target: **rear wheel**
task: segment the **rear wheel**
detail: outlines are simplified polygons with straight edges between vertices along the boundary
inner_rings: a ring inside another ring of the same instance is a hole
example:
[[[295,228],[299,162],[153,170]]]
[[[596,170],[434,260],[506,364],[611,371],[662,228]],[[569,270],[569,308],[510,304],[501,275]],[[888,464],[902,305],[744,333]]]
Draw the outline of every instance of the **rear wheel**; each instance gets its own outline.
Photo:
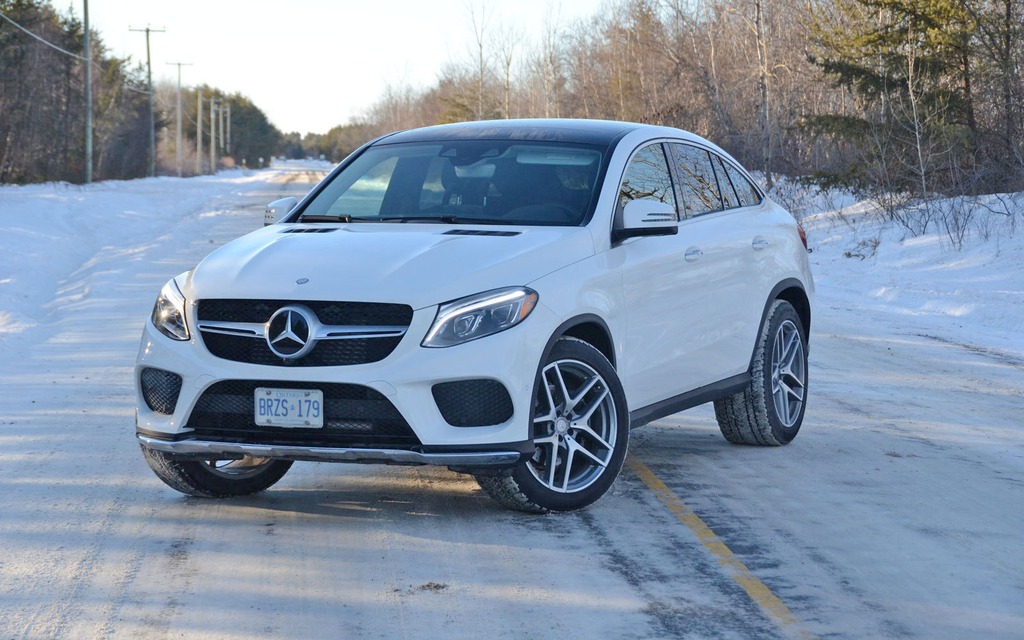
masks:
[[[580,509],[594,502],[608,490],[621,469],[628,445],[629,426],[624,393],[614,369],[601,352],[582,340],[565,337],[557,341],[539,373],[531,435],[536,448],[532,457],[510,470],[492,475],[478,475],[477,480],[485,491],[504,506],[529,512],[566,511]]]
[[[265,490],[280,480],[291,467],[292,461],[247,456],[234,460],[205,460],[183,459],[168,453],[142,447],[144,457],[155,474],[169,486],[185,494],[200,497],[228,497],[254,494]]]
[[[730,442],[737,444],[775,446],[788,444],[798,434],[805,411],[808,376],[806,338],[802,322],[791,304],[783,300],[775,300],[770,308],[755,350],[750,383],[746,390],[714,402],[716,417],[722,434]]]

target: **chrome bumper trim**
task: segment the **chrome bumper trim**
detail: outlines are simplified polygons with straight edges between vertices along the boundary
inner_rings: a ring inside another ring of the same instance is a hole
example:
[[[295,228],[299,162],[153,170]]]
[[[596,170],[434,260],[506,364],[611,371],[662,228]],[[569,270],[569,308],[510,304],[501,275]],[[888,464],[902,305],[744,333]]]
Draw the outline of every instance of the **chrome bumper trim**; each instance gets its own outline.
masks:
[[[339,462],[376,462],[418,465],[456,466],[461,467],[494,466],[511,466],[519,461],[522,454],[515,451],[464,452],[450,453],[425,453],[403,450],[290,446],[216,442],[196,440],[167,441],[136,434],[141,446],[154,450],[202,458],[233,457],[247,456],[306,461]]]

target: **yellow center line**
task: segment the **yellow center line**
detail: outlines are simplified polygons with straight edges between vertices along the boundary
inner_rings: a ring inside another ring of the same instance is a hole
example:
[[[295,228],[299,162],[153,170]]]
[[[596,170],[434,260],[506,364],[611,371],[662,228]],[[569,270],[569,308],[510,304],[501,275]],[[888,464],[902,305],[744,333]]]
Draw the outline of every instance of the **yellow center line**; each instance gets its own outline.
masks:
[[[696,536],[701,543],[713,556],[730,577],[741,586],[751,599],[783,632],[792,637],[807,639],[816,639],[815,635],[803,628],[800,621],[785,604],[763,583],[748,568],[708,526],[657,476],[645,465],[631,454],[627,456],[626,464],[670,511]]]

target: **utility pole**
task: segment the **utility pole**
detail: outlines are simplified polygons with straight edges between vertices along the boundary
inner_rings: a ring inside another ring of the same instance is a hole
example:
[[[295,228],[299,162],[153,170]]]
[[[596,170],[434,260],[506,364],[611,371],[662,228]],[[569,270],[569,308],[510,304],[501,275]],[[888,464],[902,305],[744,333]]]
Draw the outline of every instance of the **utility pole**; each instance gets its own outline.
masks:
[[[226,117],[227,121],[227,139],[226,152],[229,156],[231,153],[231,104],[229,101],[227,104],[227,113]]]
[[[147,76],[149,99],[149,112],[150,116],[149,137],[150,141],[149,154],[149,169],[148,173],[149,177],[155,177],[155,101],[152,80],[152,75],[150,49],[150,33],[164,33],[165,29],[152,29],[148,26],[144,29],[128,29],[134,32],[144,32],[146,36],[147,64]]]
[[[218,109],[219,142],[219,148],[222,153],[225,148],[225,140],[224,133],[225,127],[224,123],[225,109],[223,105],[224,101],[223,100],[221,105]]]
[[[181,82],[181,66],[191,66],[191,63],[173,62],[167,64],[172,65],[176,65],[178,70],[177,97],[176,111],[177,115],[176,150],[176,160],[177,176],[182,178],[182,105]]]
[[[84,0],[84,56],[86,60],[85,65],[85,154],[84,183],[92,183],[93,163],[93,143],[92,130],[93,120],[92,97],[92,68],[88,0]]]
[[[209,150],[210,156],[210,174],[216,174],[216,144],[217,140],[216,129],[216,99],[212,96],[210,99],[210,146]]]
[[[203,127],[203,99],[202,88],[197,89],[197,107],[196,116],[197,134],[196,138],[197,146],[195,165],[195,175],[202,175],[202,149]]]

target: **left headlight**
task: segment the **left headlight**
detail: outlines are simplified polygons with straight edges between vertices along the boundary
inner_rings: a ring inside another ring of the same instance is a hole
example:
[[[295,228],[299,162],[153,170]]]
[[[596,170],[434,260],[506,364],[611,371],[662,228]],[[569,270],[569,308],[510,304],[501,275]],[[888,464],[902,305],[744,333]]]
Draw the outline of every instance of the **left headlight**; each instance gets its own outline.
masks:
[[[155,303],[151,318],[154,325],[161,333],[174,340],[184,341],[189,339],[189,334],[185,319],[185,299],[174,278],[164,285]]]
[[[449,347],[497,333],[510,328],[524,320],[536,306],[538,294],[531,289],[524,287],[516,287],[490,291],[449,302],[440,306],[436,318],[422,343],[423,347]]]

